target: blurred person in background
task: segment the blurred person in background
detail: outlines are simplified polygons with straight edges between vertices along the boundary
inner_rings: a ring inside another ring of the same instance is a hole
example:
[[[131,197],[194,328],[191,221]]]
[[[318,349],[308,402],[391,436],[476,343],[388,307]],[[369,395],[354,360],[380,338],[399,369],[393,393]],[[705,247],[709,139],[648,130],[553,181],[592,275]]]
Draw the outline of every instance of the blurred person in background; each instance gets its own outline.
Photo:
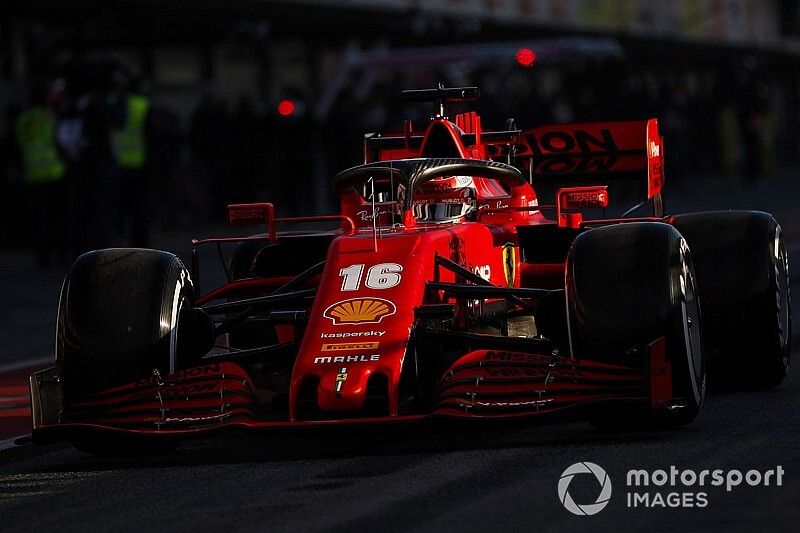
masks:
[[[765,105],[762,95],[763,89],[759,81],[753,74],[751,70],[742,69],[739,74],[739,89],[738,94],[739,98],[738,119],[742,137],[743,161],[743,169],[745,180],[752,183],[758,180],[762,174],[762,164],[764,159],[762,138],[763,134],[763,113]]]
[[[69,224],[75,255],[89,250],[108,247],[111,243],[119,206],[119,185],[118,168],[113,148],[112,131],[121,128],[123,118],[120,112],[110,105],[109,91],[112,71],[106,59],[93,59],[79,62],[72,66],[67,84],[67,93],[60,110],[58,124],[58,137],[59,147],[68,165]]]
[[[162,227],[176,227],[180,219],[180,201],[189,192],[177,183],[180,172],[180,156],[183,138],[179,116],[171,109],[163,104],[151,103],[149,110],[145,138],[146,144],[147,168],[150,174],[151,187],[148,198],[152,201],[149,211],[151,218],[149,230],[155,229],[157,223]]]
[[[202,212],[214,217],[224,214],[226,193],[228,189],[227,181],[229,177],[231,133],[230,122],[226,103],[213,88],[205,88],[191,117],[189,140],[194,165],[195,183],[198,188],[201,206],[193,206],[193,214],[197,215]]]
[[[127,244],[139,247],[148,247],[150,240],[150,228],[152,185],[152,175],[149,164],[147,135],[149,131],[150,101],[148,97],[141,93],[135,81],[120,68],[113,73],[114,90],[109,97],[109,104],[114,111],[113,115],[120,118],[112,126],[113,150],[119,170],[119,212],[117,222]]]
[[[46,92],[40,84],[35,84],[31,94],[30,106],[23,110],[15,122],[15,135],[21,158],[22,170],[21,174],[28,211],[34,218],[34,238],[40,266],[48,268],[55,252],[56,258],[63,264],[66,260],[66,246],[63,219],[65,218],[63,196],[63,181],[65,166],[59,155],[56,143],[56,118],[51,107],[56,103],[54,99],[49,99]]]
[[[682,81],[665,82],[661,90],[663,100],[660,106],[661,110],[660,117],[664,136],[670,139],[669,150],[665,151],[665,164],[670,170],[676,184],[682,184],[684,176],[695,168],[693,160],[693,147],[690,136],[692,131],[689,113],[689,97],[687,89]]]
[[[20,188],[21,190],[20,165],[21,157],[14,129],[17,118],[21,112],[20,104],[12,102],[4,107],[3,112],[4,129],[2,138],[0,138],[0,246],[7,246],[19,243],[21,236],[17,222],[24,210],[17,199],[21,197]]]
[[[84,149],[83,126],[83,119],[77,106],[79,84],[75,72],[71,72],[68,81],[60,80],[64,84],[64,88],[57,111],[56,128],[56,142],[61,158],[65,165],[64,185],[66,213],[65,224],[70,240],[68,244],[69,252],[73,255],[88,249],[88,218],[86,213],[90,212],[90,206],[82,204],[81,200],[82,192],[85,187],[82,175],[81,162]]]
[[[115,222],[119,215],[119,193],[120,187],[118,166],[114,151],[113,131],[122,127],[123,117],[118,108],[110,105],[110,68],[106,60],[97,60],[86,63],[87,79],[86,89],[78,100],[78,110],[82,120],[83,143],[84,147],[79,166],[83,185],[80,196],[81,204],[87,206],[89,211],[85,214],[89,229],[89,249],[105,248],[111,244]]]
[[[259,145],[264,141],[259,121],[252,100],[243,96],[239,100],[236,111],[231,120],[231,133],[232,137],[231,150],[231,165],[230,174],[227,181],[225,199],[226,203],[245,202],[251,201],[256,195],[258,168],[258,154],[266,144]]]

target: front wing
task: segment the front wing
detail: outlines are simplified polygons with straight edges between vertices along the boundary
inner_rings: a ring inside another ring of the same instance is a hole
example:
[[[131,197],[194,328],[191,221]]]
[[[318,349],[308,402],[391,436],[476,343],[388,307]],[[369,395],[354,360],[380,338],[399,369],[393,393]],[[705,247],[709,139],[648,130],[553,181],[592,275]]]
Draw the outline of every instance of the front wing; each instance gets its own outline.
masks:
[[[476,420],[532,418],[565,414],[587,408],[594,409],[630,402],[665,410],[674,405],[670,364],[666,361],[664,341],[662,337],[649,345],[646,367],[637,369],[591,361],[516,352],[474,351],[459,359],[440,381],[435,404],[428,412],[396,416],[311,420],[290,420],[265,414],[260,410],[257,393],[246,371],[234,362],[219,362],[180,371],[164,377],[157,376],[94,394],[79,402],[65,403],[58,366],[34,373],[30,379],[32,421],[34,441],[43,442],[65,438],[84,431],[155,436],[192,437],[234,428],[257,429],[319,428],[325,426],[362,425],[418,422],[430,419],[472,419]]]

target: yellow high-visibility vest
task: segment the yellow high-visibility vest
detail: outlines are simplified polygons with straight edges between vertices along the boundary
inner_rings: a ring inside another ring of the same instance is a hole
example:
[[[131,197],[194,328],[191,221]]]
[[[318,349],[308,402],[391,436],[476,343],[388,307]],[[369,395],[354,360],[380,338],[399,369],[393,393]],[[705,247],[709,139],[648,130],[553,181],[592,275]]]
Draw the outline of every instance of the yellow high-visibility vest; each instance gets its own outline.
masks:
[[[23,165],[23,181],[28,184],[57,182],[61,179],[65,171],[65,166],[59,157],[55,142],[56,137],[55,126],[55,116],[39,105],[25,110],[17,119],[15,125],[15,131],[18,143],[22,153]]]
[[[117,131],[115,136],[117,159],[120,166],[127,168],[141,168],[146,161],[145,124],[150,105],[149,99],[140,95],[128,95],[127,100],[127,107],[125,124],[121,130]]]

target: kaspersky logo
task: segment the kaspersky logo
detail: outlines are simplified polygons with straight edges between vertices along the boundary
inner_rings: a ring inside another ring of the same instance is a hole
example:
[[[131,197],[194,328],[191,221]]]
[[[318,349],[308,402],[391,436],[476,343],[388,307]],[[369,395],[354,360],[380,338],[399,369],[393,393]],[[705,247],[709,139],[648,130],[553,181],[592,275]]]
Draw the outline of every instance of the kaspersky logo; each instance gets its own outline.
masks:
[[[604,469],[596,464],[589,462],[580,462],[569,466],[562,474],[558,484],[558,493],[559,499],[566,509],[575,515],[586,516],[597,514],[606,507],[611,498],[612,488],[610,479]],[[575,502],[569,492],[570,485],[576,476],[580,478],[585,477],[594,477],[599,485],[599,493],[595,501],[588,503],[579,503]]]
[[[336,325],[345,325],[365,323],[379,323],[384,317],[392,315],[396,313],[396,306],[391,301],[380,298],[354,298],[338,302],[330,306],[324,311],[323,316],[329,319]]]

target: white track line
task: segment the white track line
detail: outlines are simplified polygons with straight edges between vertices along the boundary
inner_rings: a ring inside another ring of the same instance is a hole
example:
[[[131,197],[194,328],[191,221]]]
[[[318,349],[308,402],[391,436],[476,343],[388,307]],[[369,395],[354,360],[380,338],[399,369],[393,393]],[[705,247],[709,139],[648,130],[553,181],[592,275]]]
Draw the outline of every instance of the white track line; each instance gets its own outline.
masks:
[[[0,366],[0,373],[5,373],[27,368],[42,367],[50,364],[54,364],[54,356],[48,356],[35,359],[31,359],[20,361],[3,366]]]
[[[17,435],[14,437],[9,438],[11,439],[0,440],[0,451],[5,450],[18,446],[16,443],[17,439],[20,439],[24,437],[29,437],[32,435],[29,433],[24,433],[21,435]]]
[[[0,441],[0,451],[12,448],[16,446],[15,441],[20,438],[27,436],[31,434],[21,434],[23,435],[18,435],[14,437]]]

